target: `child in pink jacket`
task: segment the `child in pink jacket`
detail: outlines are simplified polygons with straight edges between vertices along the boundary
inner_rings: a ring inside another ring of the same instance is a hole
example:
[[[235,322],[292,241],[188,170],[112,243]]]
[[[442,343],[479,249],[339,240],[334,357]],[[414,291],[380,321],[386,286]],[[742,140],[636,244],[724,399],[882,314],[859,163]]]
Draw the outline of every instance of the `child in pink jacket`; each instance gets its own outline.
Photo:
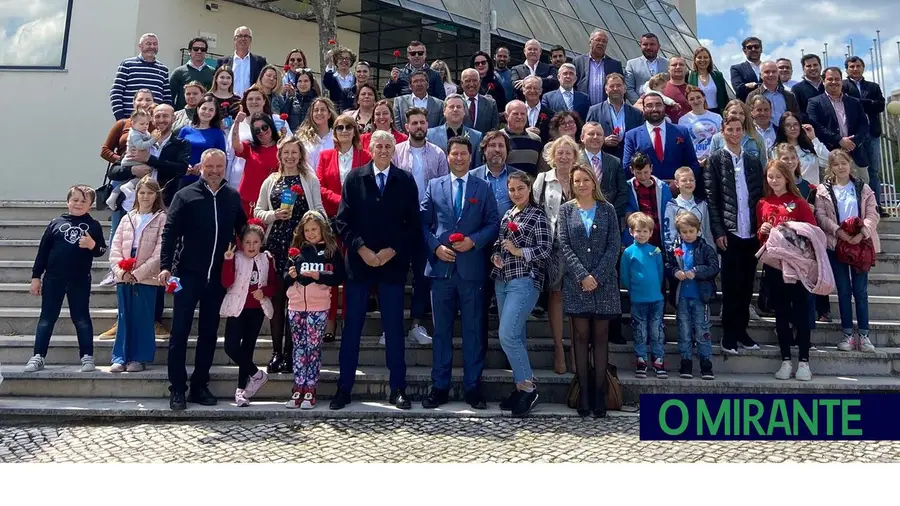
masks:
[[[293,361],[294,383],[291,399],[285,404],[288,409],[311,409],[315,407],[316,399],[315,395],[321,364],[321,344],[324,336],[327,317],[331,302],[331,290],[336,290],[338,285],[343,282],[345,275],[344,260],[332,231],[324,215],[317,211],[307,211],[295,230],[290,250],[286,280],[288,303],[288,317],[293,343]]]

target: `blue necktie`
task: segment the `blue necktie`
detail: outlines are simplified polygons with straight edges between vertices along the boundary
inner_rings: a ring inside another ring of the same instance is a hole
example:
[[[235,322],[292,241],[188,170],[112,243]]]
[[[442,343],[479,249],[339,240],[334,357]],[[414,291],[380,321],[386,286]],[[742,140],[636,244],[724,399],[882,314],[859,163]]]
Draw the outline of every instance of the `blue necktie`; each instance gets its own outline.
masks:
[[[456,196],[454,200],[454,212],[457,219],[461,216],[462,207],[463,203],[463,181],[461,178],[456,180],[457,184],[457,189]]]
[[[382,195],[384,190],[385,184],[385,180],[386,176],[383,172],[377,175],[377,184],[380,192]]]

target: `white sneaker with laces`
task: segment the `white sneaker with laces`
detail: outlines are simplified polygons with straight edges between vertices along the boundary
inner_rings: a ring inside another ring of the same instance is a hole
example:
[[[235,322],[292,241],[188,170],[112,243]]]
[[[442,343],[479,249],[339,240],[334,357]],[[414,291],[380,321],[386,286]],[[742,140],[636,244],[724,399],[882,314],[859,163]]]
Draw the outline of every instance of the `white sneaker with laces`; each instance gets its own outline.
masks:
[[[876,351],[874,346],[871,342],[868,336],[860,335],[858,341],[858,347],[859,351],[870,353],[874,353]]]
[[[44,368],[44,359],[39,355],[35,355],[29,359],[24,369],[24,372],[36,372]]]
[[[386,345],[385,335],[386,334],[382,333],[380,339],[379,338],[378,344],[383,346]]]
[[[420,325],[415,325],[410,330],[407,336],[407,341],[411,343],[416,343],[420,345],[428,345],[432,344],[432,337],[428,335],[426,329]]]
[[[116,282],[114,273],[111,270],[104,278],[99,285],[103,287],[108,287],[115,286]]]
[[[808,362],[799,362],[797,370],[795,375],[795,379],[799,381],[812,381],[812,376]]]
[[[96,370],[95,362],[93,356],[89,355],[84,355],[81,359],[81,372],[92,372]]]
[[[775,378],[779,380],[788,380],[791,378],[792,370],[792,363],[789,359],[781,362],[782,363],[779,369],[775,374]]]
[[[838,350],[843,351],[856,351],[858,343],[856,336],[852,334],[844,334],[844,335],[841,341],[837,346]]]
[[[750,321],[751,320],[760,320],[761,318],[757,312],[755,307],[751,304],[749,307],[749,311],[748,312]]]

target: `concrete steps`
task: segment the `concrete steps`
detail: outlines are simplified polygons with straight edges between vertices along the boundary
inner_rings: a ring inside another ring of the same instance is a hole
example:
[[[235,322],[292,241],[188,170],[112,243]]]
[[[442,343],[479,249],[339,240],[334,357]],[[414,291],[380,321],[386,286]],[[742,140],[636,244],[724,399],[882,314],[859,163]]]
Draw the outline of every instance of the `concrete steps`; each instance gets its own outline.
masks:
[[[29,220],[0,220],[0,239],[12,239],[17,240],[40,239],[50,220],[45,221]],[[101,225],[103,229],[105,238],[109,237],[111,221],[100,221]]]

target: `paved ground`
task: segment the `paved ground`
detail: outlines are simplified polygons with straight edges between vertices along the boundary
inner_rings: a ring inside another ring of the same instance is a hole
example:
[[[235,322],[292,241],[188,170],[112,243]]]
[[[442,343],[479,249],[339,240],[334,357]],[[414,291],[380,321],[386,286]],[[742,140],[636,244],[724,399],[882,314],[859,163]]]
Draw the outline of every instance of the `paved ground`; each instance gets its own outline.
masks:
[[[465,418],[352,420],[328,419],[276,422],[248,422],[120,423],[112,425],[34,425],[0,426],[0,463],[25,462],[139,462],[149,463],[198,462],[531,462],[771,462],[795,461],[816,462],[900,462],[900,442],[803,442],[789,443],[733,442],[725,443],[703,442],[669,443],[640,441],[638,435],[638,417],[625,415],[599,421],[574,418],[543,418],[526,420]]]

